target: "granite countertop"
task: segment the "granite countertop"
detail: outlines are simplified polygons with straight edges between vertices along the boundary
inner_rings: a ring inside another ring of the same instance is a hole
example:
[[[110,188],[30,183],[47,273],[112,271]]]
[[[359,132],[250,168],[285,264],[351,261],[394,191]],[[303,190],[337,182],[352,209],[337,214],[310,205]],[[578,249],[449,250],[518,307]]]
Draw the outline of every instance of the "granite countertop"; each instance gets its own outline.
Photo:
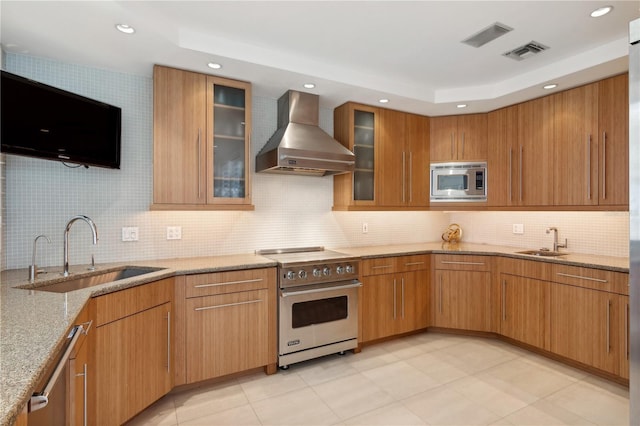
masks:
[[[259,268],[276,266],[276,262],[261,256],[249,254],[132,262],[98,265],[97,272],[129,266],[165,268],[143,275],[66,293],[57,293],[13,288],[28,283],[27,269],[1,271],[0,283],[0,425],[12,425],[24,404],[36,387],[55,353],[62,347],[68,331],[75,323],[76,318],[90,298],[169,277],[179,275]],[[628,273],[629,262],[627,258],[574,254],[553,258],[518,254],[521,248],[465,243],[453,244],[429,243],[406,244],[335,249],[340,252],[364,258],[427,253],[448,253],[505,256],[509,257],[595,268]],[[35,285],[63,281],[59,268],[45,268],[46,273],[40,274]],[[71,267],[74,277],[95,273],[86,271],[86,267]]]

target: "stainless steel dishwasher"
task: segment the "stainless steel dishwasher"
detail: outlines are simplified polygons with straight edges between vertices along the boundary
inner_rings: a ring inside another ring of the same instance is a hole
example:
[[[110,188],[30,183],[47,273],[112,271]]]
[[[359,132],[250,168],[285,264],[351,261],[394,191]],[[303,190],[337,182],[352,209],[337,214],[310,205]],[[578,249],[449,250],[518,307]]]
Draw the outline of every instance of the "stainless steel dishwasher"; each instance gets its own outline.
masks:
[[[83,420],[80,424],[87,425],[86,408],[86,393],[87,387],[86,367],[85,365],[82,389],[76,389],[75,370],[72,366],[74,352],[91,326],[91,322],[72,327],[63,346],[59,351],[52,366],[48,369],[38,387],[38,392],[33,394],[28,404],[28,426],[78,425],[74,414],[76,410],[75,403],[75,392],[82,392],[84,396]]]

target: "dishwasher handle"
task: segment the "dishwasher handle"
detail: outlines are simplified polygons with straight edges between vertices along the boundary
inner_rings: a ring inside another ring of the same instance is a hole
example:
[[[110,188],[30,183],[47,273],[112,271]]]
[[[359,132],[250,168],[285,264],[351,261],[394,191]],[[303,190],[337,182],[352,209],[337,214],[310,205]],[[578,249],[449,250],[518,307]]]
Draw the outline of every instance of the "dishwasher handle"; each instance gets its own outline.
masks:
[[[49,378],[43,390],[40,392],[33,394],[28,404],[28,412],[32,412],[47,407],[49,400],[49,395],[57,382],[68,361],[72,354],[76,344],[84,331],[83,325],[78,325],[73,327],[66,339],[70,339],[63,354],[50,377]]]

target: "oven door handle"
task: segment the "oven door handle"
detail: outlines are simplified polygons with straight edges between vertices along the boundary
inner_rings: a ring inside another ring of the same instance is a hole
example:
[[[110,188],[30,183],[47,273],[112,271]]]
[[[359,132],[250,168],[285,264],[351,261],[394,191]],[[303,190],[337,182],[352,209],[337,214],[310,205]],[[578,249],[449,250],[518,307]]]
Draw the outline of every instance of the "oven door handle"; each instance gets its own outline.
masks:
[[[349,289],[352,288],[357,288],[362,286],[362,283],[360,281],[351,284],[334,286],[306,290],[296,291],[282,291],[281,294],[283,298],[285,297],[302,295],[307,294],[319,293],[328,291]]]

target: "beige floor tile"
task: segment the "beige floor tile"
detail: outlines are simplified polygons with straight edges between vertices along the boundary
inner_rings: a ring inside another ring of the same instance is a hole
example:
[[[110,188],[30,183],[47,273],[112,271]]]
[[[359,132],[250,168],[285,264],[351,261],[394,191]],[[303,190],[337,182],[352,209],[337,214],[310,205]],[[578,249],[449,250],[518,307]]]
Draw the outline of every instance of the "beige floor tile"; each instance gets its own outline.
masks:
[[[375,426],[400,426],[425,425],[427,424],[400,403],[396,403],[383,407],[346,420],[342,423],[346,425]]]
[[[442,386],[414,396],[402,401],[402,404],[418,416],[429,425],[486,425],[500,420],[499,416],[467,398],[454,390]]]
[[[328,406],[310,387],[296,391],[251,403],[251,404],[259,419],[263,425],[331,425],[341,421],[338,417]]]
[[[168,395],[159,400],[126,424],[128,426],[151,425],[166,426],[173,426],[178,424],[177,421],[176,411],[173,398],[172,396]]]
[[[400,400],[440,385],[438,382],[414,367],[403,361],[399,361],[388,365],[365,371],[361,374],[366,377],[374,383],[380,388],[384,390],[396,399]]]
[[[445,385],[449,389],[455,390],[480,406],[494,413],[500,417],[504,417],[536,401],[538,398],[524,392],[516,388],[506,386],[502,389],[494,386],[489,383],[474,376],[470,376]]]
[[[420,346],[415,344],[411,338],[403,338],[399,339],[396,339],[385,342],[379,344],[381,348],[400,359],[406,359],[414,357],[426,353]]]
[[[613,426],[629,424],[629,399],[610,391],[607,386],[601,386],[584,381],[580,381],[565,388],[545,398],[545,401],[569,411],[596,424]]]
[[[260,421],[256,415],[252,407],[248,404],[242,406],[233,408],[186,421],[181,422],[179,426],[246,426],[261,425]]]
[[[408,364],[416,368],[426,374],[441,385],[467,376],[470,374],[442,359],[442,357],[432,353],[427,353],[405,360]]]
[[[344,377],[359,373],[352,365],[345,361],[346,356],[334,355],[324,357],[307,361],[300,363],[294,364],[290,366],[290,371],[297,373],[305,382],[306,384],[311,386],[333,380],[334,379]]]
[[[474,374],[515,358],[517,355],[494,345],[487,344],[481,341],[474,340],[451,346],[439,350],[437,356],[441,356],[446,361],[460,369],[470,374]]]
[[[249,402],[246,397],[240,385],[235,381],[216,384],[207,387],[191,389],[187,391],[175,394],[174,398],[177,416],[179,424],[187,421],[204,417],[213,414],[244,405]]]
[[[540,400],[504,418],[515,425],[529,426],[550,425],[548,426],[559,425],[590,426],[595,424],[573,413],[544,400]]]
[[[360,372],[390,364],[399,360],[399,358],[383,349],[380,345],[374,345],[363,348],[361,352],[357,354],[349,353],[345,356],[345,360],[354,368]]]
[[[395,402],[394,398],[388,393],[380,388],[374,383],[360,373],[359,374],[337,379],[311,387],[333,411],[342,419],[346,419],[378,408]]]
[[[252,402],[276,396],[307,387],[306,383],[294,370],[290,369],[286,371],[279,371],[275,374],[267,376],[261,373],[259,376],[250,376],[240,379],[239,382],[248,400]]]
[[[469,337],[460,335],[428,332],[413,335],[406,338],[406,339],[414,344],[420,345],[423,351],[431,351],[466,342]]]

